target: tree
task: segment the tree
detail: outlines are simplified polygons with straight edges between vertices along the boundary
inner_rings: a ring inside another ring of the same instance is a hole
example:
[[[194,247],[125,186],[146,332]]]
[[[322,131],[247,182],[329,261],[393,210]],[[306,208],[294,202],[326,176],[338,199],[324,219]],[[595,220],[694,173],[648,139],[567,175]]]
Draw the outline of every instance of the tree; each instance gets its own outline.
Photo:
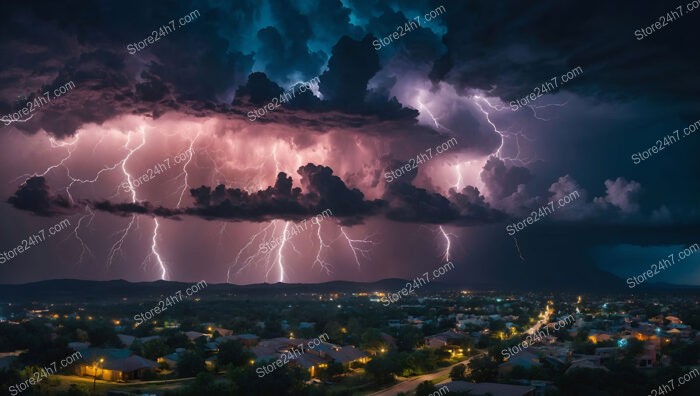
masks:
[[[87,330],[89,336],[91,347],[103,347],[121,345],[121,342],[118,338],[111,323],[102,321],[102,322],[93,323]]]
[[[89,336],[87,332],[85,330],[81,329],[76,329],[75,335],[76,333],[76,339],[81,342],[85,342],[89,341]]]
[[[340,339],[343,337],[342,328],[338,322],[336,321],[329,321],[324,327],[324,333],[325,333],[329,334],[330,338],[336,340]]]
[[[461,363],[456,365],[451,369],[449,376],[453,382],[454,381],[464,380],[465,378],[466,365],[465,365]]]
[[[178,395],[196,395],[219,396],[224,396],[234,394],[236,394],[236,388],[235,384],[229,384],[218,382],[213,374],[206,372],[197,374],[195,381],[191,383],[180,391]]]
[[[423,340],[423,333],[418,329],[412,326],[403,326],[405,327],[400,327],[397,333],[396,340],[397,347],[399,351],[413,351]]]
[[[696,343],[692,343],[694,344],[682,345],[677,349],[670,352],[670,356],[672,357],[673,361],[679,364],[684,365],[692,365],[696,363],[698,358],[700,355],[700,346]]]
[[[381,335],[380,331],[374,328],[368,328],[363,334],[362,332],[360,347],[364,350],[379,352],[381,349],[386,347],[385,343]]]
[[[469,363],[470,374],[466,377],[475,382],[490,382],[496,380],[498,373],[498,363],[489,357],[487,356],[483,356],[472,358]]]
[[[143,356],[148,359],[156,361],[158,358],[168,354],[169,350],[168,346],[165,342],[160,339],[153,339],[143,344],[142,348]]]
[[[377,384],[386,384],[394,381],[394,376],[398,371],[398,365],[393,355],[389,356],[378,356],[369,361],[365,367],[366,372],[373,380]]]
[[[229,364],[237,366],[245,365],[250,357],[249,353],[245,351],[242,344],[237,340],[225,341],[219,345],[219,352],[217,356],[217,365],[220,367],[224,367]]]
[[[179,377],[191,377],[195,376],[200,373],[205,371],[205,365],[203,357],[197,353],[193,351],[186,351],[180,355],[178,360],[177,369]]]
[[[416,389],[416,391],[415,395],[418,396],[428,396],[432,394],[437,390],[436,386],[429,381],[425,381],[421,383],[420,383]]]
[[[284,365],[265,374],[261,368],[271,363],[271,361],[263,362],[257,367],[248,365],[241,367],[229,366],[227,377],[238,390],[230,394],[246,396],[267,396],[290,395],[304,395],[305,383],[309,378],[309,372],[297,366]]]
[[[174,331],[164,335],[166,344],[171,348],[186,348],[189,344],[189,340],[187,336],[183,333],[178,331]]]

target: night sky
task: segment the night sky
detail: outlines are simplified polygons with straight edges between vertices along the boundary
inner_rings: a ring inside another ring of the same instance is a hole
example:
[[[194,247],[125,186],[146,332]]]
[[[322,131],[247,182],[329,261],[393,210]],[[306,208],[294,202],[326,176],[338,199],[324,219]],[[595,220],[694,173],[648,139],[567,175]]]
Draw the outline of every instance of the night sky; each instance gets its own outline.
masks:
[[[6,2],[0,20],[0,195],[0,257],[43,229],[48,237],[0,264],[1,283],[22,283],[55,278],[200,281],[224,283],[367,281],[396,277],[411,279],[451,261],[456,266],[441,282],[502,287],[594,288],[601,285],[626,286],[623,279],[645,272],[651,264],[700,241],[699,133],[683,133],[700,119],[700,55],[696,49],[700,10],[688,11],[685,2],[476,1],[252,0],[251,1],[61,1]],[[700,252],[655,275],[653,281],[700,286]],[[506,227],[527,218],[534,211],[542,218],[511,235]],[[66,218],[71,224],[48,238],[49,229]],[[659,141],[662,151],[642,155]],[[679,5],[684,15],[665,17]],[[640,33],[663,17],[666,23]],[[539,213],[553,200],[554,212]],[[558,199],[577,197],[559,208]]]

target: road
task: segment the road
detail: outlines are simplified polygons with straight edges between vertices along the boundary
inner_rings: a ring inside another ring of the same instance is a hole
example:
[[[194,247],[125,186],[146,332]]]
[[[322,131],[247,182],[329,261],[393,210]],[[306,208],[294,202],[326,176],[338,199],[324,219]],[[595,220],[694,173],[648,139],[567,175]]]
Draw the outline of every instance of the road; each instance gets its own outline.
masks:
[[[452,368],[458,364],[463,364],[467,365],[472,358],[483,355],[479,354],[474,356],[433,373],[423,375],[403,381],[391,387],[375,393],[368,394],[367,396],[394,396],[400,392],[412,392],[421,382],[435,379],[442,376],[448,375]]]

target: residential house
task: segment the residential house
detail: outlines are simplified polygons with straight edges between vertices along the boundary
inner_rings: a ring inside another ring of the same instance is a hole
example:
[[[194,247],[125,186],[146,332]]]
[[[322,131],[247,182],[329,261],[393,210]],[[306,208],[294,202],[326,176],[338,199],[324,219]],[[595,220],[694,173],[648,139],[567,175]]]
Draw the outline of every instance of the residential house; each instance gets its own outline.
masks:
[[[428,348],[435,349],[439,349],[451,345],[455,342],[460,340],[464,338],[462,334],[452,331],[444,332],[429,336],[424,338],[424,343]]]
[[[76,369],[76,374],[83,376],[87,376],[109,381],[124,381],[142,378],[146,372],[153,372],[157,367],[157,363],[134,354],[131,350],[125,349],[111,349],[89,348],[80,352],[84,356],[78,363]]]
[[[211,335],[204,333],[193,331],[189,331],[184,333],[190,341],[194,341],[198,339],[199,338],[204,337],[208,339],[212,336]]]

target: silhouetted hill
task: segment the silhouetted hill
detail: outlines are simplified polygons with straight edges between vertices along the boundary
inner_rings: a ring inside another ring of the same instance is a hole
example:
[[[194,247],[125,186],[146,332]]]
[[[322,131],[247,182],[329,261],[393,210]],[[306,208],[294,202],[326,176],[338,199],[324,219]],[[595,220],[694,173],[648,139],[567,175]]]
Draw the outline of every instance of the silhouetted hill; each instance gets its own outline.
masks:
[[[179,290],[183,291],[194,284],[187,282],[159,281],[147,282],[130,282],[122,280],[98,281],[67,279],[59,279],[22,284],[0,285],[0,301],[36,301],[40,302],[53,301],[95,301],[119,298],[126,298],[130,300],[151,299],[155,297],[172,295]],[[665,284],[644,284],[631,289],[618,277],[603,271],[591,271],[590,275],[570,283],[552,282],[521,282],[517,288],[506,284],[473,284],[469,286],[456,286],[433,281],[422,286],[418,289],[419,294],[434,292],[466,289],[478,291],[487,291],[491,290],[508,292],[547,291],[553,292],[568,291],[633,293],[663,291],[694,292],[700,291],[700,287]],[[390,292],[397,292],[403,288],[409,280],[395,279],[385,279],[373,282],[334,281],[316,284],[285,284],[281,283],[241,285],[225,284],[209,284],[198,292],[197,296],[239,296],[262,297],[266,296],[341,292],[346,293],[379,291]]]
[[[180,290],[183,292],[194,283],[165,281],[143,282],[130,282],[123,280],[98,281],[66,279],[44,281],[15,285],[0,285],[0,300],[5,301],[50,301],[110,299],[125,297],[134,300],[159,296],[168,296]],[[218,295],[225,295],[256,296],[286,294],[300,294],[342,292],[347,293],[373,291],[397,291],[404,287],[408,281],[399,279],[386,279],[370,283],[343,281],[335,281],[317,284],[284,284],[280,283],[270,284],[235,285],[231,284],[209,284],[198,292],[197,296]],[[431,282],[421,287],[421,291],[430,292],[453,289],[447,285],[435,282]]]

